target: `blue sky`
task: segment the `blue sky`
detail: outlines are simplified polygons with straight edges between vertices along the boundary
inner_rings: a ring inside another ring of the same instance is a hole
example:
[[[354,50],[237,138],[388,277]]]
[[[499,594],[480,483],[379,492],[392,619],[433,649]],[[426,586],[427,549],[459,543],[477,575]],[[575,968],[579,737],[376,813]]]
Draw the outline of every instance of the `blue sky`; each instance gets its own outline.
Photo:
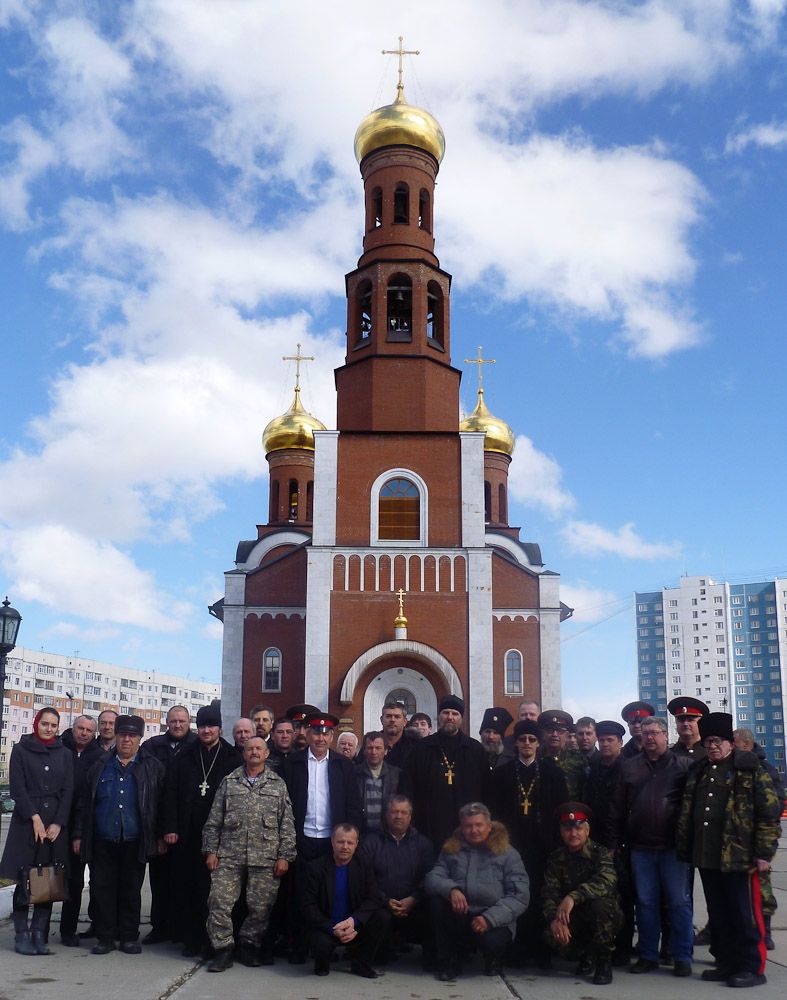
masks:
[[[778,497],[785,495],[785,225],[787,130],[784,0],[717,0],[408,2],[393,5],[142,0],[113,4],[0,0],[2,83],[0,110],[0,289],[5,392],[0,395],[0,582],[24,617],[21,644],[212,679],[220,672],[220,628],[205,611],[221,594],[238,538],[251,538],[268,505],[261,430],[289,404],[294,373],[280,358],[300,343],[318,359],[305,371],[305,403],[329,427],[335,419],[333,370],[343,358],[343,278],[361,252],[362,190],[351,142],[359,119],[394,95],[395,62],[379,54],[401,35],[423,54],[405,64],[407,97],[435,113],[448,138],[434,205],[441,266],[453,273],[452,356],[457,367],[480,343],[497,364],[485,372],[488,405],[517,433],[510,514],[562,578],[563,598],[577,613],[563,628],[564,704],[605,717],[636,694],[632,591],[675,585],[682,572],[749,580],[787,573]],[[461,392],[466,410],[474,405],[475,377],[468,370]]]

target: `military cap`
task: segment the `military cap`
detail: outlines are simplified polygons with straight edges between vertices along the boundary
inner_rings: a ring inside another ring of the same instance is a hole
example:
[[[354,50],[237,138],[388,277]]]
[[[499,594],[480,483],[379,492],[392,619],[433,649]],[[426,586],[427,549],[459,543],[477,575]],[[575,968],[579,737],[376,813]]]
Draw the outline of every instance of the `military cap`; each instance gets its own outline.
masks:
[[[733,715],[721,712],[711,712],[700,719],[698,724],[701,741],[710,736],[717,737],[733,743]]]
[[[200,706],[196,716],[196,727],[208,726],[221,727],[222,721],[220,709],[216,705]]]
[[[123,733],[130,734],[142,737],[144,735],[145,727],[144,719],[136,715],[119,715],[115,721],[115,731],[116,735]]]
[[[318,711],[307,716],[303,723],[307,728],[324,733],[331,732],[339,725],[340,719],[336,716],[329,713],[322,713]]]
[[[303,724],[306,717],[315,714],[319,714],[320,710],[315,706],[308,704],[303,704],[289,707],[285,714],[290,721],[294,723]]]
[[[455,710],[464,716],[465,708],[465,702],[460,698],[454,695],[447,695],[442,698],[438,705],[438,711],[449,710]]]
[[[589,822],[592,817],[592,809],[584,803],[576,801],[563,802],[557,809],[556,813],[559,823],[565,826],[578,826],[584,822]]]
[[[550,709],[541,713],[538,717],[537,721],[539,726],[543,729],[551,728],[555,726],[559,726],[567,731],[573,724],[573,717],[568,713],[558,709]]]
[[[603,720],[596,723],[596,736],[604,736],[613,735],[622,739],[625,735],[626,731],[622,725],[616,721],[610,720]]]
[[[543,735],[542,730],[538,723],[532,720],[520,720],[515,724],[513,732],[514,740],[524,735],[534,735],[540,740]]]
[[[510,724],[513,720],[512,715],[504,708],[495,707],[486,709],[479,730],[480,733],[486,730],[493,730],[502,736]]]
[[[635,701],[625,705],[621,712],[621,717],[628,723],[642,720],[655,715],[655,710],[653,706],[643,701]]]
[[[705,716],[709,713],[709,708],[705,703],[698,699],[690,697],[676,697],[671,700],[667,706],[668,711],[677,719],[683,717],[688,717],[698,719]]]

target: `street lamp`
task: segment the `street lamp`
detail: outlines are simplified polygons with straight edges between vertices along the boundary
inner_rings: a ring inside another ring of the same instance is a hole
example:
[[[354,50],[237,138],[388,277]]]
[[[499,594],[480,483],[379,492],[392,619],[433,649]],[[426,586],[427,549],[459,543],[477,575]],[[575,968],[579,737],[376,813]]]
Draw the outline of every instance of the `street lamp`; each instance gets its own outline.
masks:
[[[4,706],[4,698],[6,675],[7,655],[15,647],[20,624],[22,619],[18,611],[11,606],[7,596],[0,607],[0,747],[2,745]]]

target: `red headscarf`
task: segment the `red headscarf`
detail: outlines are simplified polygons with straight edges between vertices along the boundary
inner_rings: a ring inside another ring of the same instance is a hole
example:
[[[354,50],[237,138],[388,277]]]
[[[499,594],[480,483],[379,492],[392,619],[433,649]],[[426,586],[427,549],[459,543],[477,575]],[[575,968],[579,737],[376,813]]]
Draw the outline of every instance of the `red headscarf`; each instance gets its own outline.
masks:
[[[43,714],[51,714],[57,717],[59,724],[60,718],[59,713],[54,709],[50,707],[43,707],[36,715],[33,721],[32,727],[33,733],[38,740],[47,746],[51,746],[58,739],[57,734],[48,739],[42,738],[38,731],[39,722]]]

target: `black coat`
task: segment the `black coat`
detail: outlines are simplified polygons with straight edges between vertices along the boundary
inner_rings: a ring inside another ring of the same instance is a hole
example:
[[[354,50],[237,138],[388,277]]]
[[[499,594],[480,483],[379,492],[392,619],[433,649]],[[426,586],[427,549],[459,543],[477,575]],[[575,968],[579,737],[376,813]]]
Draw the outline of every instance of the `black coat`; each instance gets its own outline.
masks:
[[[375,831],[364,838],[360,846],[360,854],[369,860],[372,866],[377,884],[384,898],[400,900],[410,895],[419,901],[423,896],[423,884],[425,876],[434,864],[435,855],[430,841],[411,826],[399,841],[385,830]]]
[[[652,763],[644,752],[623,761],[620,782],[616,785],[615,794],[609,806],[609,821],[607,831],[607,843],[613,851],[624,845],[630,848],[661,850],[674,848],[676,827],[688,771],[691,764],[690,758],[677,756],[668,749],[659,759]]]
[[[430,839],[437,853],[453,833],[458,823],[458,811],[464,805],[473,801],[487,802],[490,771],[487,754],[480,743],[460,732],[452,746],[447,751],[448,758],[454,761],[455,766],[452,785],[448,784],[439,733],[418,740],[408,759],[406,768],[413,790],[413,822],[417,829]]]
[[[616,795],[618,787],[622,779],[623,758],[621,754],[610,766],[604,766],[600,757],[592,761],[579,798],[592,809],[591,830],[591,838],[602,846],[610,847],[610,806]]]
[[[70,825],[74,826],[75,814],[79,801],[83,797],[86,784],[87,773],[96,761],[108,759],[109,752],[102,749],[101,745],[97,740],[93,740],[79,753],[76,748],[70,728],[62,734],[61,739],[63,743],[71,753],[73,761],[74,773],[74,781]]]
[[[154,757],[141,758],[138,757],[133,774],[137,785],[138,803],[142,832],[139,844],[138,860],[143,863],[148,859],[156,856],[158,839],[163,834],[158,825],[159,805],[165,772],[164,765]],[[99,760],[92,766],[87,775],[83,794],[78,804],[74,826],[71,832],[71,840],[81,839],[80,855],[83,861],[89,864],[92,858],[94,838],[95,802],[98,784],[107,760]]]
[[[51,746],[45,746],[34,734],[25,734],[12,748],[9,765],[10,794],[15,803],[0,866],[0,877],[18,880],[20,868],[34,863],[34,859],[44,864],[51,862],[65,864],[68,858],[69,838],[68,827],[73,791],[73,765],[70,753],[58,738]],[[37,813],[46,827],[54,823],[61,826],[61,833],[51,846],[47,842],[39,846],[37,855],[31,818]]]
[[[150,738],[140,745],[140,757],[153,757],[167,767],[175,760],[177,756],[189,746],[198,740],[197,732],[189,730],[181,741],[177,742],[174,746],[168,732]]]
[[[568,797],[565,777],[561,769],[551,758],[543,757],[530,766],[538,768],[538,784],[532,796],[534,808],[526,817],[522,811],[518,772],[518,760],[510,760],[492,771],[490,782],[490,807],[493,818],[500,821],[507,827],[511,842],[523,858],[530,854],[544,855],[556,849],[560,841],[559,826],[555,811]]]
[[[351,823],[360,830],[363,820],[359,794],[352,761],[339,754],[329,750],[328,777],[331,816],[330,821],[331,828],[340,823]],[[308,750],[292,751],[288,756],[280,772],[286,782],[292,805],[297,837],[302,837],[307,806],[308,786]]]
[[[330,934],[334,924],[331,916],[335,893],[336,867],[332,853],[308,864],[299,881],[299,911],[301,919],[308,928],[320,930]],[[355,853],[348,866],[348,891],[350,914],[361,927],[375,911],[386,908],[387,902],[377,886],[369,859]]]
[[[208,788],[204,797],[199,790],[204,777],[201,759],[201,744],[199,740],[190,742],[175,758],[164,779],[164,790],[161,802],[159,826],[163,833],[177,833],[181,842],[196,840],[201,851],[202,829],[208,817],[213,800],[222,778],[234,770],[243,763],[242,754],[220,737],[219,746],[215,762],[208,765],[211,774],[207,777]]]

